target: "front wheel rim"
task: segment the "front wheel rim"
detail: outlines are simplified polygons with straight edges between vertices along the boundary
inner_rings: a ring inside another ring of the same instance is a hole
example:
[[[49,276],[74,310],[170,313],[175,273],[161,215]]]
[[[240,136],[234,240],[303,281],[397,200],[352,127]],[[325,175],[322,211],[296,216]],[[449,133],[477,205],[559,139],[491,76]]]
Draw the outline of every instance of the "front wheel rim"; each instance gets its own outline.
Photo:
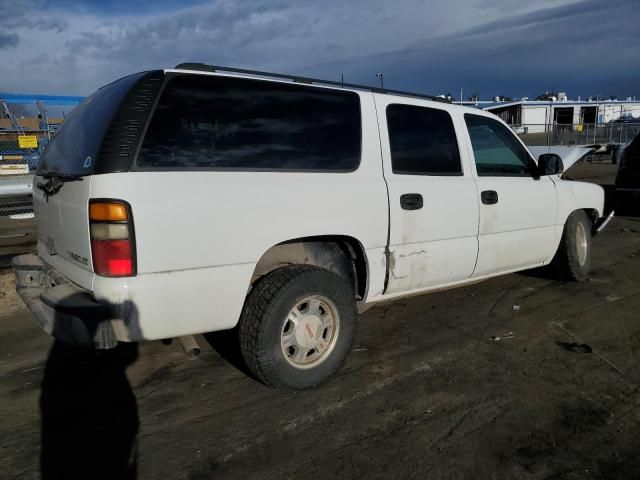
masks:
[[[578,261],[581,266],[585,264],[586,262],[588,250],[588,243],[586,231],[584,226],[582,223],[578,223],[576,227],[576,249],[577,253]]]
[[[304,369],[313,368],[326,360],[335,347],[340,327],[340,320],[337,308],[333,301],[321,295],[309,295],[296,302],[283,322],[281,333],[281,348],[284,357],[289,364],[297,368]]]

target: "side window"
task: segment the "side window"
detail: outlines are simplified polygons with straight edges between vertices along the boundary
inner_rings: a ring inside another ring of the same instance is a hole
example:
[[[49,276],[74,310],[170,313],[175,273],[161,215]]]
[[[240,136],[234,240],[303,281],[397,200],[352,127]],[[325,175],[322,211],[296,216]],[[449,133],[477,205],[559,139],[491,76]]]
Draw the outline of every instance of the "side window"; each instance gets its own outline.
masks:
[[[184,75],[171,78],[165,87],[151,121],[136,163],[140,168],[183,169],[216,168],[263,170],[324,171],[353,171],[359,166],[361,147],[361,117],[359,96],[353,92],[324,89],[285,83],[203,75]]]
[[[519,176],[526,177],[530,176],[531,169],[533,162],[528,152],[517,140],[512,132],[501,123],[490,118],[465,113],[465,119],[468,129],[474,154],[478,176]]]
[[[390,143],[392,170],[395,174],[450,176],[462,175],[462,171],[458,146],[453,122],[447,111],[430,108],[396,104],[388,106],[386,111]]]

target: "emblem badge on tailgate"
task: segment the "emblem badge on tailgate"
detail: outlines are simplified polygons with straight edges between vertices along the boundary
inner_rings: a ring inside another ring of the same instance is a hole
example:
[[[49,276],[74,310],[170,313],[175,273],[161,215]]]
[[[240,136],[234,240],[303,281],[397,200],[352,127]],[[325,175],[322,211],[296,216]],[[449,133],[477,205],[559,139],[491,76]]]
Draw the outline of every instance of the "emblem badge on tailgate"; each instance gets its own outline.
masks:
[[[67,251],[67,253],[71,259],[75,261],[84,265],[88,265],[88,259],[72,252],[71,251]]]

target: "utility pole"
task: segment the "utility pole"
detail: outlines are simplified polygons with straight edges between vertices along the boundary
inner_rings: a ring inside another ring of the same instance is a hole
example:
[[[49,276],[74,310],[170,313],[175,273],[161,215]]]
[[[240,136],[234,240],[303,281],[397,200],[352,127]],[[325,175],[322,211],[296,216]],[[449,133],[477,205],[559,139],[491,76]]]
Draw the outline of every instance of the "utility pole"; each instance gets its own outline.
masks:
[[[594,126],[593,142],[595,145],[596,141],[596,135],[598,122],[599,108],[599,98],[600,94],[597,94],[596,99],[596,113],[595,117]]]
[[[546,123],[545,128],[547,135],[547,146],[550,147],[551,139],[551,127],[552,129],[551,120],[551,113],[552,109],[551,105],[548,105],[546,109],[545,117],[545,121]]]
[[[619,132],[619,141],[618,143],[622,144],[621,138],[622,140],[622,123],[620,123]],[[623,107],[621,103],[620,108],[620,117],[622,117]]]
[[[383,79],[384,75],[381,71],[380,73],[376,73],[376,77],[378,77],[380,81],[380,88],[383,89],[384,89],[384,81]]]
[[[460,105],[462,105],[463,99],[463,88],[461,88],[460,91]]]

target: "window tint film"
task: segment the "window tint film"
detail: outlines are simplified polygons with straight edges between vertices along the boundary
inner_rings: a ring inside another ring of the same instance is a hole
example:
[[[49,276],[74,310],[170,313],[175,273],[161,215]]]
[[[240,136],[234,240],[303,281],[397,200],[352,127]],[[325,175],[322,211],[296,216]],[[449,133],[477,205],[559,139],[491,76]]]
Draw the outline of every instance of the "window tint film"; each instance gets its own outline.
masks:
[[[502,124],[490,118],[475,115],[465,114],[465,119],[468,129],[473,149],[478,176],[530,176],[530,169],[533,163],[531,157],[509,129]]]
[[[138,168],[206,168],[312,170],[350,171],[357,168],[360,160],[361,140],[361,121],[359,97],[355,93],[265,81],[198,75],[174,77],[167,84],[152,119],[137,160]]]
[[[116,111],[133,85],[148,72],[144,72],[126,77],[101,88],[84,100],[66,116],[62,125],[52,138],[39,162],[36,172],[39,175],[49,175],[60,174],[76,176],[91,175],[95,166],[97,154],[106,131]]]
[[[388,106],[386,111],[391,151],[392,171],[397,174],[432,175],[447,176],[462,175],[461,163],[455,131],[451,117],[446,111],[429,108],[397,104]]]

